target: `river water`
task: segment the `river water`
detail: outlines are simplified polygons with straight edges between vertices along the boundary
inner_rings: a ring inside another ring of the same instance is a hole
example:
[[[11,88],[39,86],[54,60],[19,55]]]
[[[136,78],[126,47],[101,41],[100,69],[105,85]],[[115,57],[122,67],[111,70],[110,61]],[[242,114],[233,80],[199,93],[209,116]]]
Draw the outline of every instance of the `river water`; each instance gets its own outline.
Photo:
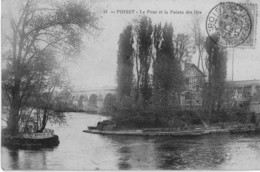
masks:
[[[181,138],[171,137],[111,136],[106,136],[91,134],[81,132],[89,126],[96,125],[97,122],[106,118],[99,115],[79,113],[68,113],[66,116],[68,122],[66,126],[50,125],[48,128],[54,129],[60,140],[59,146],[49,149],[27,150],[2,148],[1,152],[2,158],[2,168],[5,170],[98,170],[113,170],[120,169],[125,170],[129,169],[134,170],[179,169],[195,169],[240,170],[244,169],[249,170],[260,170],[260,135],[252,134],[238,134],[234,135],[228,134],[220,134],[195,137],[185,137]]]

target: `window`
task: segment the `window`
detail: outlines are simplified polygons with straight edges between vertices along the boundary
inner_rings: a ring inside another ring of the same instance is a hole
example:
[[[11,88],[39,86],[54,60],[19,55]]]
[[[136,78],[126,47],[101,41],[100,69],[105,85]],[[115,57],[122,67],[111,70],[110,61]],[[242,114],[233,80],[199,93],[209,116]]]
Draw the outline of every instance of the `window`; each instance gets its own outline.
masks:
[[[199,85],[196,85],[196,91],[199,91]]]
[[[259,92],[260,90],[260,86],[256,86],[256,91]]]
[[[185,84],[188,85],[189,85],[189,78],[185,78]]]
[[[185,94],[185,99],[186,101],[191,100],[191,93],[187,92]]]

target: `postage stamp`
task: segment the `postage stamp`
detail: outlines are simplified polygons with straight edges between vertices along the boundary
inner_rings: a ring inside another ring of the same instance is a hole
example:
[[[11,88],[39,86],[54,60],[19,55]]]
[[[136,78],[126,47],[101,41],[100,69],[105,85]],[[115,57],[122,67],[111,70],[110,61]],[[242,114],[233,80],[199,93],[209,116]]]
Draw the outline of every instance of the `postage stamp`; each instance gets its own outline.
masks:
[[[228,47],[235,47],[240,46],[247,47],[254,46],[255,40],[255,32],[256,4],[240,4],[232,2],[222,2],[215,6],[209,13],[206,20],[206,29],[209,36],[215,43],[221,46]]]
[[[257,10],[257,4],[249,3],[238,3],[243,7],[244,7],[245,11],[246,9],[247,11],[250,16],[252,26],[251,28],[251,32],[247,39],[238,47],[245,48],[254,48],[256,45],[256,39],[257,31],[256,33],[257,27],[257,16],[258,16],[257,12],[258,8]]]

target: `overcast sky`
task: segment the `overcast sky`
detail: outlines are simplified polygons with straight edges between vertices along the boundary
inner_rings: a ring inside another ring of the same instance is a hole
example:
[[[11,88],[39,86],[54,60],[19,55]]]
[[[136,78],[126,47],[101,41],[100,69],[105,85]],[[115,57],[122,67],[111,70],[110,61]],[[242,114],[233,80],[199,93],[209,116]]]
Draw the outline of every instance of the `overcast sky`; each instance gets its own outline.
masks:
[[[133,10],[137,11],[142,10],[147,12],[147,10],[154,11],[164,10],[171,11],[195,11],[193,10],[201,11],[202,21],[202,29],[206,36],[205,21],[207,16],[211,9],[219,3],[219,0],[213,0],[209,1],[203,0],[165,0],[161,1],[157,0],[127,0],[123,1],[121,0],[97,1],[90,1],[93,5],[92,10],[100,17],[99,24],[103,28],[98,37],[87,39],[85,42],[84,48],[81,53],[80,57],[74,59],[67,63],[67,66],[69,70],[69,75],[71,79],[71,83],[76,87],[82,89],[86,89],[94,87],[111,86],[116,86],[116,75],[118,42],[119,36],[125,26],[138,16],[138,14],[118,14],[116,10]],[[260,79],[260,72],[259,68],[260,64],[260,46],[259,40],[256,40],[256,47],[253,49],[241,49],[235,48],[234,53],[235,60],[234,63],[234,80],[243,80]],[[172,22],[175,34],[180,33],[191,33],[191,24],[192,14],[150,14],[153,23],[163,22]],[[228,79],[231,79],[231,53],[228,54]],[[192,60],[196,65],[197,59],[197,55],[195,54]],[[258,34],[260,29],[259,25],[260,23],[258,16],[257,21],[258,25],[257,30]],[[244,1],[242,2],[260,3],[256,1]],[[108,11],[108,14],[103,14],[104,9]],[[110,11],[114,11],[117,13],[110,13]]]

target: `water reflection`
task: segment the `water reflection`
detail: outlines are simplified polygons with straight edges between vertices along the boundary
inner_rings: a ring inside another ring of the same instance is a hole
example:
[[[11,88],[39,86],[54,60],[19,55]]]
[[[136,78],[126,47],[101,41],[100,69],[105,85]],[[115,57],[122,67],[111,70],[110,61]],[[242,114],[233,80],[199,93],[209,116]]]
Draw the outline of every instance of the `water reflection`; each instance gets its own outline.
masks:
[[[107,136],[90,134],[81,132],[88,127],[86,126],[95,125],[100,119],[104,119],[104,117],[93,115],[89,115],[81,113],[69,113],[67,116],[69,119],[68,125],[63,127],[55,126],[49,126],[49,128],[53,128],[60,138],[60,144],[57,148],[47,149],[25,150],[2,147],[2,167],[6,170],[98,170],[114,170],[118,169],[125,170],[133,170],[180,169],[242,169],[253,170],[260,169],[260,139],[260,135],[253,135],[245,134],[233,135],[227,134],[211,135],[196,137],[145,137],[123,136]]]
[[[130,160],[131,156],[131,151],[129,147],[125,146],[121,147],[120,147],[118,151],[118,152],[123,156],[119,158],[118,161],[118,165],[119,169],[124,170],[130,169],[132,167],[130,163],[128,161]]]
[[[157,168],[162,169],[180,169],[186,167],[188,163],[185,159],[185,153],[188,148],[188,142],[184,143],[183,144],[183,139],[169,138],[161,138],[157,140],[156,141],[157,144],[156,148],[158,156],[156,166],[157,164]]]
[[[142,137],[122,137],[106,136],[111,139],[114,144],[119,145],[117,152],[119,154],[118,165],[118,169],[130,169],[128,168],[137,169],[203,169],[216,168],[220,164],[224,163],[227,158],[226,152],[227,152],[225,145],[228,140],[224,135],[221,140],[218,136],[187,138],[161,137],[144,138]]]
[[[126,136],[122,136],[118,137],[119,136],[106,136],[106,138],[110,139],[113,144],[116,145],[116,153],[118,156],[117,165],[118,169],[126,170],[129,169],[155,169],[154,162],[155,153],[153,140],[143,137]]]
[[[235,160],[235,164],[241,164],[241,160],[243,163],[244,169],[259,169],[260,166],[255,162],[255,166],[249,166],[246,164],[253,164],[242,157],[247,157],[249,152],[253,151],[253,155],[257,154],[256,159],[260,160],[260,139],[259,135],[250,135],[246,134],[244,135],[216,134],[215,135],[211,135],[196,137],[184,137],[180,138],[176,137],[144,137],[104,136],[110,139],[113,144],[118,145],[117,152],[119,156],[117,164],[118,168],[123,170],[132,169],[169,169],[173,170],[190,169],[229,169],[233,169],[229,164]],[[240,152],[241,144],[244,141],[247,146],[244,153]],[[255,142],[250,142],[251,137]],[[243,135],[246,139],[243,141]],[[238,147],[234,146],[238,143]],[[240,157],[236,155],[240,153]]]
[[[12,169],[17,169],[18,168],[17,164],[18,165],[19,156],[19,152],[16,150],[12,151],[9,152],[11,160],[9,161],[13,162],[11,164]]]
[[[47,156],[48,152],[51,152],[55,150],[53,148],[47,149],[23,149],[10,148],[3,150],[2,148],[2,155],[4,155],[4,158],[8,157],[8,159],[2,159],[2,165],[5,170],[7,170],[14,169],[14,170],[18,169],[22,169],[26,170],[35,169],[43,170],[47,169]]]
[[[190,138],[167,138],[159,139],[157,143],[158,156],[159,156],[158,168],[163,169],[217,169],[218,165],[224,163],[227,159],[227,154],[226,156],[227,151],[226,144],[229,140],[227,136],[223,135],[208,135],[210,136],[205,136]]]

